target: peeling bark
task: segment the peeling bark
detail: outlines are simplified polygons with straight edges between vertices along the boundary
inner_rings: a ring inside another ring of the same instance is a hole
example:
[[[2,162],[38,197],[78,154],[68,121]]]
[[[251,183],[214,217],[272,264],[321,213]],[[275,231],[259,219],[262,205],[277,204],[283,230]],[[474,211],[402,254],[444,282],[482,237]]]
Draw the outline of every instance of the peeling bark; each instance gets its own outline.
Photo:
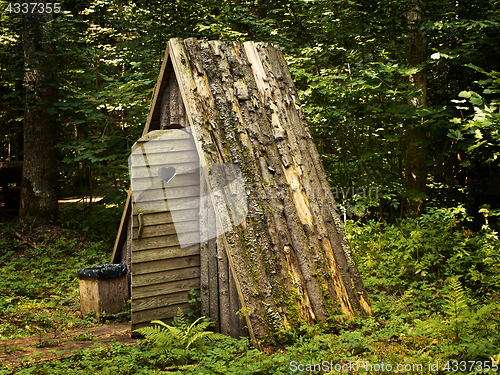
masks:
[[[209,172],[204,178],[210,185],[210,170],[214,163],[230,163],[239,167],[243,177],[249,214],[241,224],[220,236],[216,242],[218,256],[222,257],[221,248],[228,255],[227,270],[235,280],[243,312],[247,317],[247,326],[256,339],[281,329],[325,319],[332,314],[343,314],[349,318],[359,314],[370,314],[371,310],[341,222],[317,151],[307,127],[293,83],[279,48],[263,44],[185,40],[174,39],[168,44],[189,122],[193,128],[199,142],[200,154]],[[228,203],[223,198],[215,197],[213,203],[217,211],[226,210]],[[211,282],[202,274],[202,297],[209,295],[203,288]],[[210,302],[202,306],[203,311],[210,311]],[[220,266],[224,273],[225,265],[223,260]],[[226,298],[223,292],[218,298]]]

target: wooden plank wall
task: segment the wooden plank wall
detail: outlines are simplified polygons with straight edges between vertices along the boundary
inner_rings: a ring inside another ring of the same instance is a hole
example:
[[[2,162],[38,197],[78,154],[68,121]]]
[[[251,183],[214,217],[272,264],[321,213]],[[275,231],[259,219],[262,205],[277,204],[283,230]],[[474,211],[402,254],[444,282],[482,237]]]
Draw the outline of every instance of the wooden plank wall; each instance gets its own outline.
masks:
[[[200,285],[200,256],[198,212],[199,208],[199,163],[194,141],[189,133],[176,131],[168,140],[154,140],[147,148],[147,158],[149,167],[145,169],[142,152],[132,153],[133,184],[135,189],[143,190],[140,196],[140,204],[132,203],[132,275],[131,288],[132,310],[132,330],[147,325],[152,320],[158,319],[168,322],[176,315],[179,306],[186,315],[190,308],[188,291],[194,289],[199,293]],[[165,112],[164,108],[160,108],[159,127],[166,129],[174,129],[172,120],[185,124],[179,104],[173,97],[179,93],[176,87],[175,75],[170,74],[170,83],[165,90],[163,104],[169,107],[172,101],[177,104]],[[157,170],[162,167],[174,167],[177,175],[165,186],[157,176]],[[138,151],[142,145],[154,139],[155,131],[142,137],[135,146]],[[181,247],[179,236],[195,245]],[[156,177],[156,183],[151,182],[150,172]],[[158,128],[158,124],[152,123],[150,129]],[[176,206],[176,212],[171,211],[172,206]],[[169,196],[168,203],[163,196]]]

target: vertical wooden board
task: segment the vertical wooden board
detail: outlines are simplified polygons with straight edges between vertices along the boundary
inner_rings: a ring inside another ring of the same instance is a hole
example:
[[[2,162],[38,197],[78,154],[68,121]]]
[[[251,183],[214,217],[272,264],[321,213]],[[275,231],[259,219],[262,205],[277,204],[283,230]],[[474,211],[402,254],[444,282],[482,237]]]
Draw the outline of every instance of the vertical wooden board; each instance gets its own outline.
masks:
[[[179,121],[179,126],[182,127],[186,127],[190,125],[187,123],[185,106],[181,96],[179,92],[179,98],[178,102],[179,106],[178,112],[179,116],[178,115]]]
[[[237,292],[232,274],[229,274],[228,282],[229,290],[229,318],[231,330],[229,334],[231,337],[238,338],[241,336],[245,337],[248,333],[245,331],[246,321],[242,314],[244,313],[240,311],[241,305],[239,301]]]
[[[217,252],[218,270],[217,274],[218,278],[219,319],[220,323],[220,333],[227,335],[229,335],[234,328],[231,326],[230,317],[230,309],[229,286],[229,273],[227,256],[223,247],[222,239],[217,238]]]
[[[169,57],[170,54],[168,46],[167,46],[162,63],[151,101],[151,104],[149,108],[147,121],[142,134],[144,135],[153,130],[160,129],[160,125],[159,122],[151,127],[153,117],[159,117],[160,107],[161,104],[159,98],[166,86],[171,75],[173,75],[172,68],[172,63]]]
[[[112,279],[104,280],[98,280],[99,290],[99,312],[105,312],[109,314],[116,314],[122,310],[128,298],[128,280],[126,275],[120,276],[122,277]]]
[[[182,131],[180,132],[170,133],[168,139],[164,139],[161,141],[156,141],[148,145],[147,153],[148,155],[161,154],[167,152],[173,151],[178,152],[182,152],[196,150],[196,146],[194,142],[193,137],[188,133]],[[142,137],[133,147],[133,152],[142,145],[143,146],[147,141],[148,137]],[[138,152],[131,155],[133,160],[139,160],[144,159],[144,155]],[[152,135],[150,138],[154,139]]]
[[[99,303],[98,282],[97,278],[84,278],[79,280],[80,304],[80,310],[82,317],[85,317],[89,311],[97,312],[99,309]]]
[[[208,270],[209,300],[210,301],[209,305],[210,311],[209,315],[215,324],[215,331],[220,332],[219,300],[218,268],[217,249],[219,244],[218,241],[207,241],[211,246],[207,246]]]
[[[208,258],[209,249],[213,244],[214,240],[208,239],[209,233],[208,235],[209,224],[213,219],[209,216],[208,200],[204,199],[200,203],[199,221],[200,225],[200,267],[201,273],[200,286],[201,312],[202,316],[210,316],[210,303],[209,280],[209,267]],[[208,193],[206,181],[203,177],[200,180],[200,195],[204,196]]]

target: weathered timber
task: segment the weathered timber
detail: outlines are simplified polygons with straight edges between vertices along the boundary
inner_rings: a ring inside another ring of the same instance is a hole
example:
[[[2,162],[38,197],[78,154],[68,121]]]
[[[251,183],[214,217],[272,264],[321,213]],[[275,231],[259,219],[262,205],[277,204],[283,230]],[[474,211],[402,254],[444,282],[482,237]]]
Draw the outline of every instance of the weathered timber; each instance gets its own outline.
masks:
[[[355,316],[349,301],[353,298],[347,294],[351,289],[346,290],[342,274],[335,259],[331,245],[329,235],[326,231],[325,225],[320,214],[321,210],[317,200],[315,189],[321,189],[321,185],[315,174],[315,168],[309,155],[309,149],[303,144],[303,134],[299,134],[304,128],[297,119],[296,111],[291,111],[287,106],[288,99],[286,91],[280,89],[279,85],[281,73],[274,48],[270,46],[266,48],[261,44],[257,44],[251,54],[258,54],[261,63],[263,72],[268,72],[263,83],[263,91],[267,95],[272,95],[271,101],[277,105],[269,108],[276,117],[284,119],[279,124],[283,127],[274,131],[280,139],[285,140],[293,155],[293,164],[285,168],[285,175],[293,193],[294,204],[299,208],[299,217],[309,242],[309,246],[312,250],[316,269],[321,278],[323,288],[327,288],[330,296],[340,303],[342,313],[349,317]],[[247,52],[252,46],[247,44]],[[286,160],[289,161],[290,157],[285,155]]]
[[[181,90],[181,94],[186,107],[186,113],[193,131],[194,138],[199,141],[204,140],[203,145],[197,144],[197,149],[200,155],[204,155],[200,159],[200,166],[204,171],[211,164],[221,161],[215,145],[211,140],[209,129],[214,124],[210,124],[209,117],[204,115],[204,111],[202,103],[197,95],[197,87],[190,68],[184,46],[180,40],[172,39],[168,44],[172,50],[174,66]],[[234,266],[238,259],[233,259],[233,255],[229,250],[230,242],[224,235],[224,246],[228,259],[234,282],[242,308],[249,311],[254,311],[260,307],[257,303],[254,308],[248,304],[252,303],[243,296],[242,287],[252,287],[252,285],[244,284],[240,283]],[[250,314],[246,313],[244,315],[249,334],[251,339],[257,343],[254,328],[250,319]],[[212,203],[213,207],[217,207],[217,202],[212,198]],[[209,184],[207,175],[203,173],[203,178]],[[217,216],[215,220],[221,220]],[[198,80],[201,76],[196,75]]]
[[[200,258],[197,253],[196,255],[186,256],[179,256],[172,258],[157,261],[142,263],[138,263],[134,264],[134,275],[138,275],[158,272],[165,271],[173,269],[188,268],[189,267],[200,266]]]
[[[191,306],[187,303],[186,303],[169,306],[162,307],[146,310],[132,312],[132,328],[135,329],[145,325],[150,325],[150,320],[168,319],[170,322],[175,315],[176,317],[179,307],[185,314],[191,310]],[[139,323],[148,323],[141,326]]]
[[[190,279],[178,280],[170,282],[150,285],[133,288],[134,294],[134,299],[132,302],[136,299],[168,294],[173,293],[180,291],[188,291],[192,289],[199,289],[200,282],[199,277],[195,277]]]
[[[309,130],[289,71],[279,47],[268,44],[171,39],[156,86],[144,135],[134,146],[131,158],[134,193],[132,219],[132,318],[134,328],[146,324],[148,319],[170,320],[176,313],[176,307],[185,305],[188,286],[200,292],[201,314],[213,318],[216,331],[236,337],[246,333],[258,347],[261,338],[277,333],[283,328],[295,327],[341,314],[348,318],[371,312],[367,296],[317,150]],[[221,163],[235,168],[221,169]]]
[[[155,225],[169,224],[174,222],[170,211],[166,212],[156,212],[149,215],[145,216],[143,220],[143,224],[145,227]],[[187,209],[181,212],[179,216],[181,219],[176,221],[178,222],[182,221],[182,218],[187,219],[184,221],[189,221],[198,214],[198,209]],[[136,228],[140,225],[139,224],[137,217],[133,217],[133,227]]]
[[[190,186],[199,185],[199,181],[197,177],[193,174],[189,173],[177,173],[176,178],[169,182],[169,187]],[[134,188],[141,190],[146,190],[155,184],[161,185],[161,180],[157,177],[153,176],[153,180],[149,177],[142,178],[138,178],[134,180]]]
[[[175,143],[175,152],[173,151],[166,153],[165,151],[156,155],[150,150],[148,150],[148,165],[152,166],[157,165],[163,165],[170,162],[175,160],[176,163],[188,163],[197,161],[197,155],[192,153],[192,149],[184,150],[179,152],[177,147],[177,143]],[[138,155],[132,155],[132,162],[140,161],[142,156]],[[158,142],[160,144],[155,144],[155,148],[161,149],[162,143]],[[169,156],[167,160],[165,160],[165,156]],[[170,142],[166,143],[170,146]]]
[[[254,150],[259,169],[253,173],[262,177],[266,202],[263,206],[266,225],[272,242],[272,249],[281,249],[273,252],[279,265],[281,287],[275,288],[275,292],[283,292],[288,296],[290,301],[300,309],[300,316],[308,322],[313,322],[315,318],[308,295],[305,291],[305,282],[301,272],[295,252],[292,246],[286,222],[283,200],[285,188],[285,180],[280,168],[275,165],[280,165],[276,147],[268,136],[269,128],[266,115],[260,102],[255,81],[251,79],[246,80],[241,77],[252,77],[252,72],[249,66],[245,61],[241,45],[235,45],[236,53],[230,53],[233,57],[230,61],[231,71],[234,78],[244,90],[254,100],[240,100],[239,104],[244,122],[247,126],[247,132],[251,145],[246,145],[247,152]],[[283,324],[287,326],[288,307],[285,305],[280,307],[284,316]],[[251,188],[259,188],[259,184],[252,183]],[[225,43],[226,48],[232,48],[231,44]],[[288,283],[290,278],[294,287]],[[283,303],[283,298],[278,299]],[[281,185],[281,190],[277,187]]]
[[[168,166],[172,167],[176,169],[176,173],[177,175],[194,173],[198,168],[198,162],[179,163],[168,163]],[[149,171],[148,168],[137,168],[133,167],[132,169],[133,177],[138,179],[143,178],[158,178],[157,174],[153,172],[152,167]],[[158,161],[155,163],[154,157],[152,157],[153,164],[148,164],[149,166],[153,165],[154,166],[161,166],[167,164],[164,160],[160,160],[166,156],[160,156]]]
[[[200,255],[200,247],[198,243],[194,245],[183,248],[179,246],[156,248],[156,249],[137,251],[132,252],[133,269],[135,266],[135,264],[145,262],[151,262],[161,260],[194,255]]]
[[[190,298],[188,294],[184,292],[178,292],[167,295],[150,297],[139,299],[134,300],[134,311],[139,311],[148,310],[175,305],[184,304],[188,303]]]
[[[135,274],[132,283],[132,287],[138,287],[150,285],[179,280],[194,278],[199,278],[200,274],[200,268],[198,265],[193,267],[187,268],[170,270],[139,275]]]
[[[80,311],[83,318],[90,312],[93,311],[98,321],[99,321],[103,312],[110,314],[116,314],[122,310],[128,298],[127,277],[128,276],[124,275],[118,278],[106,280],[102,280],[98,278],[80,278],[79,282],[80,292]]]
[[[133,253],[144,250],[158,249],[163,248],[174,247],[180,245],[180,242],[177,235],[176,234],[172,235],[165,235],[154,237],[146,237],[135,239],[134,240],[138,244],[132,247]],[[187,237],[190,241],[190,243],[199,243],[199,235],[198,231],[187,233]]]
[[[130,251],[131,247],[131,243],[126,245],[127,236],[127,227],[130,221],[131,205],[131,200],[132,190],[129,185],[129,188],[125,205],[125,208],[122,214],[118,231],[118,234],[115,241],[113,252],[111,258],[110,263],[119,263],[122,258],[122,252]],[[124,246],[128,245],[129,247],[124,250]]]
[[[141,200],[151,202],[158,200],[173,199],[180,198],[199,197],[200,191],[199,186],[194,185],[188,186],[176,187],[170,188],[162,187],[161,182],[154,184],[144,191],[140,195]],[[167,206],[169,206],[167,201]]]
[[[340,218],[333,195],[325,173],[321,158],[314,143],[308,127],[304,127],[296,126],[295,128],[298,134],[298,138],[302,145],[302,150],[308,150],[317,179],[313,182],[318,184],[315,188],[314,193],[318,194],[320,201],[321,199],[320,211],[332,242],[335,243],[335,252],[339,267],[342,271],[347,270],[350,272],[342,272],[344,285],[351,285],[346,275],[349,274],[355,289],[350,295],[350,299],[359,310],[367,314],[371,314],[371,309],[366,291],[361,278],[348,241],[344,226]],[[294,122],[306,124],[306,119],[296,90],[290,73],[286,64],[285,59],[279,47],[275,46],[277,63],[281,69],[281,76],[284,83],[282,90],[287,92],[289,96],[289,100],[287,104],[289,113],[293,115]],[[347,291],[352,290],[348,286]]]
[[[169,57],[169,51],[167,46],[162,64],[154,90],[151,102],[149,109],[145,127],[142,134],[143,136],[152,131],[160,129],[160,121],[161,101],[163,94],[169,83],[170,77],[173,73],[172,63]]]

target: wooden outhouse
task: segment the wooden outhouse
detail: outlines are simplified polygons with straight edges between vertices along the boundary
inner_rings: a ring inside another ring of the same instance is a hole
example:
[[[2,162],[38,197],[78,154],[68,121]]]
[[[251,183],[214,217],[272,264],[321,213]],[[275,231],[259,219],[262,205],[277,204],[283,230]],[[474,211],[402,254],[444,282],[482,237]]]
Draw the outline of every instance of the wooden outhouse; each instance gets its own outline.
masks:
[[[190,308],[188,291],[195,289],[201,298],[201,314],[213,319],[216,331],[236,337],[247,334],[256,342],[262,337],[286,328],[323,319],[333,314],[342,314],[349,318],[359,314],[371,314],[370,306],[327,180],[320,158],[309,131],[291,76],[279,47],[269,44],[171,39],[168,45],[155,88],[143,135],[132,148],[129,165],[132,182],[111,261],[127,263],[130,273],[132,309],[132,330],[146,325],[153,319],[172,320],[179,307],[186,313]],[[224,195],[218,189],[216,171],[216,166],[235,166],[234,170],[222,168],[221,177],[234,182]]]

